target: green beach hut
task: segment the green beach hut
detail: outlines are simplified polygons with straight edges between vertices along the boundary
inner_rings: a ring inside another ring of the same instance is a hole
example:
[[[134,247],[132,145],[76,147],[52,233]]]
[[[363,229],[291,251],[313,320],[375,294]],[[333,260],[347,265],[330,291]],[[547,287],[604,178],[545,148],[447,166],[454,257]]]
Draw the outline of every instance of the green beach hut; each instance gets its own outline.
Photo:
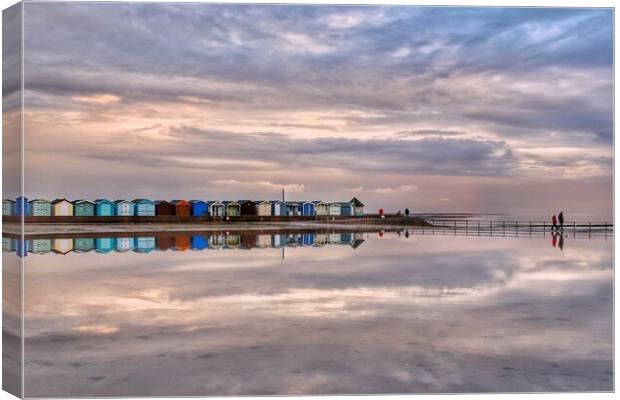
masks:
[[[43,199],[35,199],[30,201],[30,209],[33,216],[52,216],[52,209],[51,202],[47,200]]]
[[[73,202],[74,206],[74,216],[94,216],[96,207],[94,203],[87,200],[80,199],[82,200],[77,200]]]
[[[15,214],[15,201],[10,199],[4,199],[3,202],[2,215],[5,215],[10,216]]]
[[[74,241],[74,251],[80,253],[84,253],[89,252],[95,249],[95,239],[93,238],[75,238]]]

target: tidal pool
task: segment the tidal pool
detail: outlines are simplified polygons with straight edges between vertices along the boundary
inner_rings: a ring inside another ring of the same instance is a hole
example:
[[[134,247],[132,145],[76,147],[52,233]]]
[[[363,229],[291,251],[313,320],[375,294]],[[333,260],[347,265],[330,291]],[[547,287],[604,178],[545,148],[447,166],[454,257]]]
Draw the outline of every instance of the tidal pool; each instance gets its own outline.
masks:
[[[408,234],[402,232],[317,235],[232,235],[217,237],[171,237],[59,239],[29,244],[31,253],[24,260],[25,393],[26,397],[239,395],[608,391],[613,390],[612,348],[613,239],[564,237],[561,250],[550,237],[473,237]]]

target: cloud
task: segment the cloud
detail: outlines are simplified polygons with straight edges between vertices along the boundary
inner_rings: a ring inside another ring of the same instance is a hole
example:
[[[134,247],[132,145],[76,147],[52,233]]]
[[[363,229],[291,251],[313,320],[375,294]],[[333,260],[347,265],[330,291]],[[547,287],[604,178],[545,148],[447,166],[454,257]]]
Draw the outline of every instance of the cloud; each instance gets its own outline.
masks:
[[[213,180],[209,182],[211,184],[215,186],[226,186],[236,188],[258,187],[265,188],[273,190],[280,190],[284,189],[286,192],[299,193],[303,193],[305,188],[304,184],[279,184],[267,181],[241,181],[231,179],[227,180]]]
[[[418,190],[417,186],[413,185],[403,185],[393,188],[389,187],[385,188],[379,188],[370,190],[371,192],[383,194],[400,193],[409,193],[414,192]]]

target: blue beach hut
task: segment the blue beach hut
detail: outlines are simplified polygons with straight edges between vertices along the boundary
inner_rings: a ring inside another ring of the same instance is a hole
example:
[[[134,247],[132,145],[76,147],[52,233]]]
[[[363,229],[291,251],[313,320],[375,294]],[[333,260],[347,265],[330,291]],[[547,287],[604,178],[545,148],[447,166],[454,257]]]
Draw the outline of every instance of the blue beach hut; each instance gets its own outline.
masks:
[[[190,200],[192,217],[193,216],[209,216],[209,205],[207,202],[200,200]]]
[[[288,215],[288,206],[286,202],[280,201],[271,201],[272,213],[273,216],[284,216]]]
[[[305,201],[307,202],[302,203],[301,212],[302,210],[302,215],[307,216],[312,216],[316,215],[315,212],[315,205],[314,203],[310,201]]]
[[[353,214],[353,204],[349,202],[341,202],[340,205],[340,215],[345,216],[352,216]]]
[[[16,199],[15,206],[15,214],[18,215],[30,215],[31,213],[30,211],[31,207],[29,202],[27,198],[22,196],[21,196]]]
[[[134,204],[134,211],[136,216],[155,216],[155,201],[148,199],[135,199],[132,201]]]
[[[148,253],[154,250],[156,245],[156,241],[155,237],[137,237],[135,240],[135,247],[134,251],[140,253]]]
[[[202,235],[195,235],[191,237],[191,249],[194,250],[202,250],[206,249],[209,245],[209,241],[207,237]]]
[[[109,200],[105,199],[96,199],[95,202],[96,207],[95,208],[95,215],[98,216],[114,216],[115,214],[115,207],[113,202]]]
[[[304,233],[306,234],[302,234],[302,245],[305,246],[311,246],[314,244],[315,234],[313,233]]]

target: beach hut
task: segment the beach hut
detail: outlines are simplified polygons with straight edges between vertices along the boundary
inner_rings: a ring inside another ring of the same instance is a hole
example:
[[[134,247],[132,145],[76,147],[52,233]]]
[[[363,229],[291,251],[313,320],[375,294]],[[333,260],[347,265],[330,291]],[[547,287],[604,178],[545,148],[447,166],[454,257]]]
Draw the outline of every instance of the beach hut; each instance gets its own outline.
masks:
[[[135,199],[132,201],[134,204],[134,211],[136,216],[155,216],[155,201],[148,199]]]
[[[173,214],[179,216],[190,216],[191,214],[191,205],[188,201],[184,200],[172,200],[171,203],[173,207]]]
[[[115,214],[115,206],[113,202],[109,200],[105,199],[96,199],[95,202],[95,215],[98,216],[114,216]]]
[[[10,199],[4,199],[3,202],[3,215],[8,215],[6,216],[15,215],[15,201]]]
[[[195,235],[191,237],[191,249],[194,250],[202,250],[206,249],[209,245],[209,241],[207,237],[202,235]]]
[[[289,201],[291,202],[287,202],[288,211],[288,215],[292,216],[296,216],[301,215],[301,205],[299,202]]]
[[[340,203],[341,209],[340,215],[345,216],[352,216],[353,214],[353,207],[352,203],[346,202],[342,202]]]
[[[315,214],[320,216],[321,215],[329,215],[329,205],[321,201],[314,201],[315,209]]]
[[[256,234],[252,233],[245,233],[240,235],[240,248],[245,249],[250,249],[256,246]]]
[[[271,241],[272,247],[277,248],[283,247],[286,246],[287,238],[287,236],[283,234],[273,234],[275,235],[271,235]]]
[[[277,216],[284,216],[288,215],[288,207],[286,202],[280,201],[271,201],[271,207],[272,215]]]
[[[330,203],[329,206],[329,215],[332,216],[340,216],[341,214],[341,207],[340,203],[336,203]]]
[[[170,237],[157,237],[156,240],[156,248],[162,251],[165,251],[173,247],[174,247],[174,237],[168,236]]]
[[[217,235],[212,235],[208,237],[209,243],[209,248],[218,250],[222,248],[223,247],[225,242],[225,238],[224,235],[220,234],[215,234]]]
[[[174,215],[174,206],[170,203],[164,200],[158,200],[160,201],[155,201],[155,207],[156,215]]]
[[[67,254],[73,250],[73,240],[68,238],[60,238],[58,239],[54,239],[52,243],[52,246],[51,251],[57,254],[63,255]]]
[[[21,196],[16,199],[15,206],[15,214],[18,215],[22,215],[22,214],[26,216],[31,215],[31,212],[30,205],[27,198],[22,196]]]
[[[256,237],[256,247],[261,248],[267,248],[271,247],[271,235],[269,234],[258,234]]]
[[[221,202],[217,201],[209,201],[207,202],[209,209],[211,217],[212,216],[219,217],[223,217],[225,214],[225,207]]]
[[[255,202],[254,202],[250,200],[239,200],[238,202],[240,205],[240,215],[245,216],[250,216],[257,215],[257,212]]]
[[[178,235],[180,236],[175,236],[174,241],[174,250],[179,251],[185,251],[189,249],[190,247],[190,236],[186,235]]]
[[[305,233],[301,235],[302,241],[302,245],[305,246],[311,246],[314,244],[315,240],[315,234],[313,233]]]
[[[207,202],[200,200],[190,200],[189,202],[191,206],[191,215],[196,217],[209,216],[209,205]]]
[[[52,241],[49,239],[33,239],[32,241],[31,252],[34,254],[45,254],[50,252],[51,251]]]
[[[314,246],[322,246],[328,243],[328,235],[324,233],[318,233],[315,235]]]
[[[225,247],[228,248],[237,248],[240,246],[240,242],[241,238],[239,234],[230,234],[225,236]]]
[[[328,242],[331,244],[339,244],[341,240],[341,234],[339,233],[330,233],[328,237]]]
[[[96,238],[95,241],[95,251],[98,253],[107,253],[111,251],[115,248],[115,238]]]
[[[134,209],[135,211],[135,204],[132,202],[128,200],[117,200],[114,202],[115,208],[115,215],[118,216],[132,216],[135,214]],[[118,248],[118,242],[117,244],[117,250]]]
[[[52,216],[52,209],[51,204],[48,200],[40,199],[35,199],[30,201],[30,210],[32,216]]]
[[[135,247],[135,239],[132,237],[122,237],[120,238],[116,238],[116,251],[119,252],[127,252],[133,250]]]
[[[16,255],[19,257],[26,257],[31,248],[32,244],[31,241],[27,240],[24,241],[20,239],[15,240],[16,246]]]
[[[75,238],[73,248],[74,246],[74,251],[80,253],[84,253],[89,252],[95,249],[95,239],[93,238]]]
[[[155,249],[156,241],[155,237],[137,237],[135,241],[135,247],[134,251],[140,253],[148,253],[154,250]]]
[[[96,212],[96,204],[87,200],[75,200],[73,203],[74,216],[94,216]]]
[[[74,206],[71,202],[64,198],[62,199],[56,199],[51,202],[52,208],[52,216],[73,216],[73,212]]]
[[[5,252],[10,252],[14,251],[15,247],[15,243],[14,239],[6,237],[2,237],[2,251]]]
[[[307,216],[312,216],[316,215],[315,212],[315,206],[314,202],[308,201],[302,203],[301,207],[302,215]]]
[[[228,216],[239,216],[240,214],[240,204],[234,201],[224,201],[222,202],[225,208],[225,215]]]
[[[255,204],[256,215],[261,216],[271,216],[272,214],[272,206],[270,202],[268,201],[256,201]]]
[[[353,206],[353,215],[359,216],[363,216],[364,214],[364,209],[365,205],[358,199],[355,196],[350,202]]]

